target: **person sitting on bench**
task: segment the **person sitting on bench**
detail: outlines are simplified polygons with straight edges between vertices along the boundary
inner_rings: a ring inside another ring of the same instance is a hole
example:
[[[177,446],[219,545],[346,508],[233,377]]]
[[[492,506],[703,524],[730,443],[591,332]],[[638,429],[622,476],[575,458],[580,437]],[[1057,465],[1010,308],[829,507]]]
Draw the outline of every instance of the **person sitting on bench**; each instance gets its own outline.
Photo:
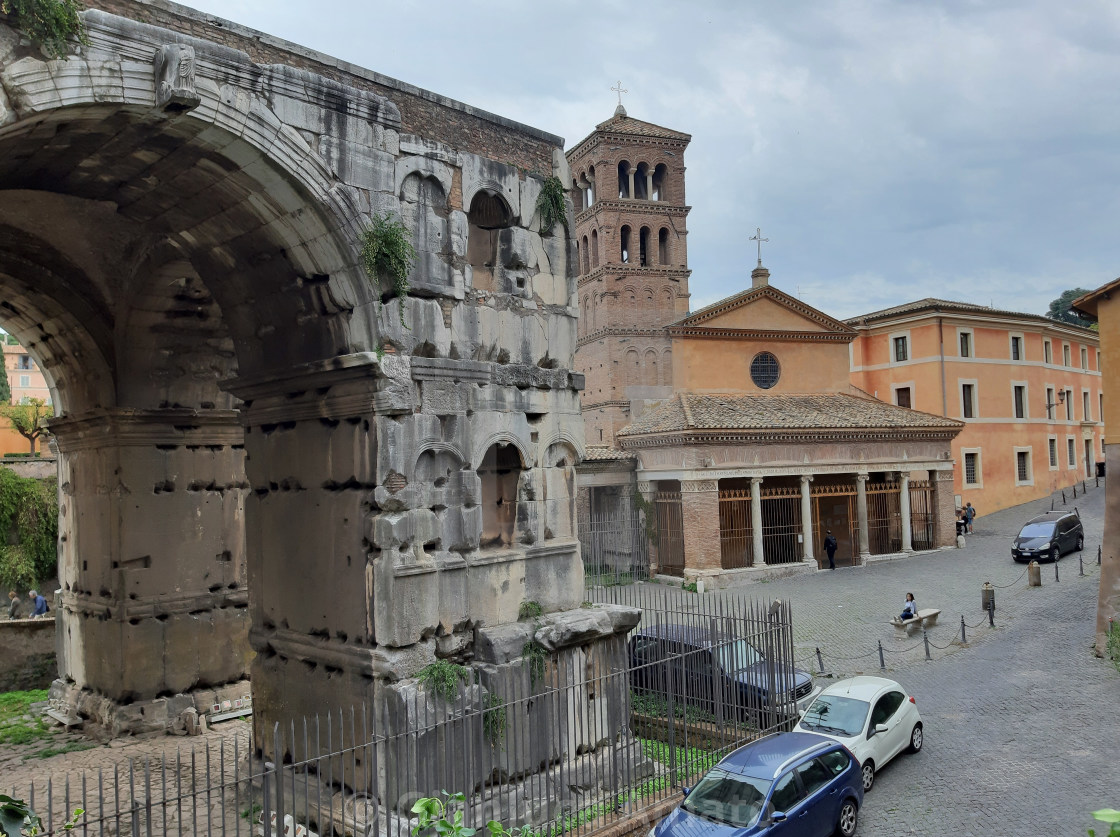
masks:
[[[917,609],[915,600],[913,594],[909,592],[906,595],[906,601],[902,612],[900,615],[900,620],[905,621],[909,619],[913,619],[917,617]]]

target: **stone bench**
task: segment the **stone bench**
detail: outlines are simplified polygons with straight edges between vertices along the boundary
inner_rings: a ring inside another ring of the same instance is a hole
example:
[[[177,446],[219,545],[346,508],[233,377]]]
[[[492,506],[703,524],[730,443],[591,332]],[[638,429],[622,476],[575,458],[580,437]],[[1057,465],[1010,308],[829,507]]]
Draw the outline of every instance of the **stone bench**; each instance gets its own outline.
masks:
[[[916,616],[910,619],[902,620],[896,616],[891,618],[891,624],[899,629],[903,629],[910,635],[919,628],[917,627],[926,628],[934,626],[940,613],[940,609],[919,609]]]

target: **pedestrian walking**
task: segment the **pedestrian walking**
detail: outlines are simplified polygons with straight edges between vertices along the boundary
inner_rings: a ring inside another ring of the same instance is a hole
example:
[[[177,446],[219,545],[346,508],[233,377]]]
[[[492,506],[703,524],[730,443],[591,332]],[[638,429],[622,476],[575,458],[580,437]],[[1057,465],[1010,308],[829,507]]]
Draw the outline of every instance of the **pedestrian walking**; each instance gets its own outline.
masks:
[[[964,513],[967,529],[968,534],[973,534],[973,521],[976,514],[976,510],[969,501],[964,509]]]
[[[9,592],[10,605],[9,606],[9,619],[12,620],[21,618],[22,612],[22,602],[14,590]]]
[[[41,617],[45,617],[50,610],[45,598],[35,590],[31,589],[28,594],[30,603],[33,608],[32,618]]]
[[[830,571],[835,569],[834,557],[838,547],[838,543],[831,530],[827,530],[823,545],[828,557]]]

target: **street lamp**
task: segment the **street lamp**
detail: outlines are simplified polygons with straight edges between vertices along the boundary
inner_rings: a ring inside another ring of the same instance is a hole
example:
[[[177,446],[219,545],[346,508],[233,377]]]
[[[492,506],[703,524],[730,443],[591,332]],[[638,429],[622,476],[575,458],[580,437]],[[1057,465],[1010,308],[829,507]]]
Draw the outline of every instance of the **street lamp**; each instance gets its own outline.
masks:
[[[1050,411],[1056,406],[1064,404],[1067,394],[1065,390],[1061,390],[1057,392],[1058,403],[1048,402],[1045,406],[1048,419],[1052,418]]]

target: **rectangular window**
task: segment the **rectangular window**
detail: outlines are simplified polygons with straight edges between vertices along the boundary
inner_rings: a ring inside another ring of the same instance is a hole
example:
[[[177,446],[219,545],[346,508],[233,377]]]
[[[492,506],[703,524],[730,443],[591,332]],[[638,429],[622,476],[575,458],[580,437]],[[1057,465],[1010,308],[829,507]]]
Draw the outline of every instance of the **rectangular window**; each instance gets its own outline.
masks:
[[[1049,454],[1049,464],[1051,468],[1058,468],[1058,461],[1057,442],[1056,438],[1051,438],[1048,440]]]
[[[1022,349],[1023,338],[1020,336],[1011,336],[1011,360],[1023,360]]]
[[[962,414],[963,418],[973,418],[975,413],[974,404],[974,384],[962,384]]]
[[[1054,416],[1053,410],[1056,403],[1055,396],[1055,390],[1051,387],[1046,387],[1046,416],[1048,420],[1053,420]]]
[[[1044,361],[1047,365],[1052,363],[1052,344],[1050,340],[1044,340]]]
[[[1087,392],[1083,392],[1083,421],[1087,422],[1092,420],[1090,410],[1090,394]]]
[[[1021,483],[1031,482],[1030,455],[1029,451],[1016,451],[1017,480]]]
[[[972,334],[969,332],[965,332],[961,331],[959,335],[960,345],[960,357],[972,357]]]
[[[1096,371],[1100,372],[1101,368],[1100,357],[1101,357],[1099,349],[1096,352]]]
[[[18,359],[18,369],[23,370],[29,370],[33,368],[32,359],[27,355],[21,355]]]
[[[893,338],[894,352],[894,360],[898,362],[908,361],[908,344],[907,337],[902,336]]]
[[[1081,368],[1084,370],[1088,370],[1088,355],[1087,348],[1082,347],[1080,351],[1081,359]]]
[[[912,408],[911,397],[911,387],[900,387],[895,390],[896,398],[896,404],[901,407]]]
[[[30,387],[30,377],[26,375],[20,375],[19,378],[21,388],[26,388]]]
[[[1026,417],[1026,387],[1021,385],[1015,385],[1013,389],[1014,417],[1021,419]]]
[[[1103,423],[1104,418],[1104,408],[1103,393],[1098,393],[1099,406],[1098,421]]]
[[[1070,348],[1069,344],[1063,344],[1063,365],[1067,367],[1071,365],[1070,360]]]
[[[979,483],[978,474],[978,459],[979,457],[977,453],[964,453],[964,481],[966,485],[975,485]]]
[[[1075,442],[1073,438],[1067,438],[1067,463],[1070,468],[1074,467],[1076,463]]]
[[[1068,389],[1065,392],[1065,405],[1066,421],[1073,421],[1072,390]]]

